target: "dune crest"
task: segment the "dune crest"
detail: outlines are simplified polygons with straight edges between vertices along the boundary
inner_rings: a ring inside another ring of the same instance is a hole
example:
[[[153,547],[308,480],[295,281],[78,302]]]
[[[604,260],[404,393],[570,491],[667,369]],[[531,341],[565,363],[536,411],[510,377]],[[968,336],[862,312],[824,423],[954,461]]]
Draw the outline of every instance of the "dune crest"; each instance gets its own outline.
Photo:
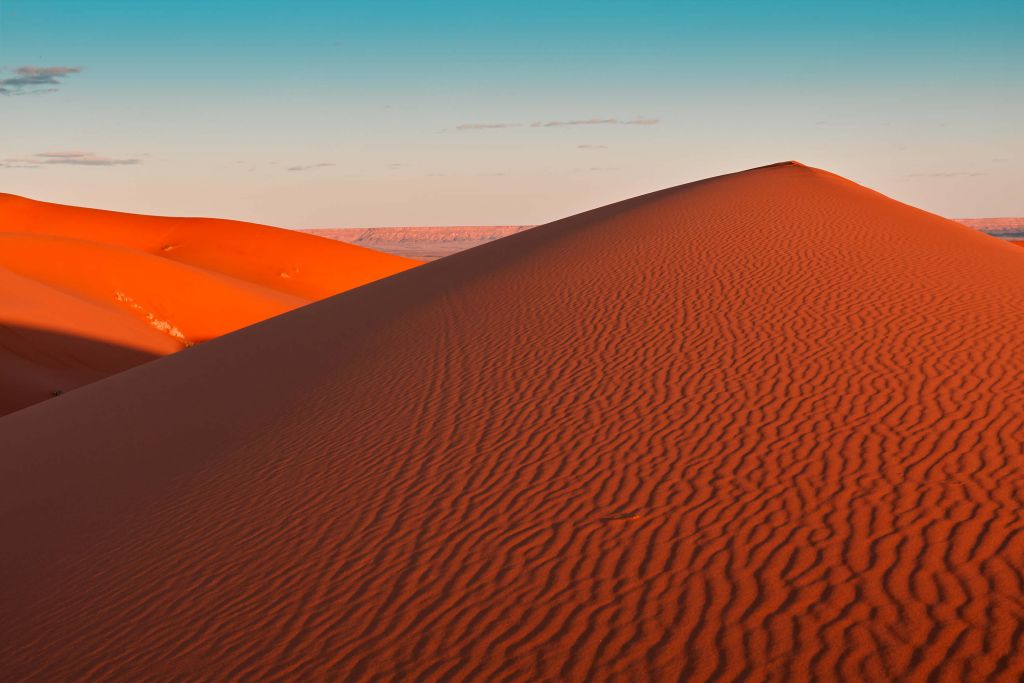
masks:
[[[416,265],[414,261],[267,226],[212,219],[152,217],[43,203],[12,195],[0,194],[0,385],[0,414],[15,410],[149,360],[173,352]],[[102,359],[92,357],[102,349]],[[35,343],[26,344],[26,333]]]
[[[294,311],[0,419],[0,614],[0,671],[8,678],[192,678],[272,680],[1017,680],[1024,671],[1024,536],[1021,532],[1024,357],[1017,353],[1024,293],[1024,251],[822,171],[787,163],[709,179],[614,204],[508,237]]]

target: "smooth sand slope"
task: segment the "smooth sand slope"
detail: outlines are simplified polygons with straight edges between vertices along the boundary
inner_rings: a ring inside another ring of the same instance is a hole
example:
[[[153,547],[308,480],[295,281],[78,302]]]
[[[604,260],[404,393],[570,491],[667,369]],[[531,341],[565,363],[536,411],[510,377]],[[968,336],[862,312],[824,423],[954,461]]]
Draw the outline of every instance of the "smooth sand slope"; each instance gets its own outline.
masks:
[[[152,217],[49,204],[0,193],[0,413],[6,413],[114,373],[416,265],[414,261],[270,227],[224,220]]]
[[[1017,680],[1024,671],[1024,357],[1017,348],[1024,326],[1024,250],[817,170],[787,163],[694,183],[588,212],[437,261],[239,331],[0,419],[0,678],[328,680]]]

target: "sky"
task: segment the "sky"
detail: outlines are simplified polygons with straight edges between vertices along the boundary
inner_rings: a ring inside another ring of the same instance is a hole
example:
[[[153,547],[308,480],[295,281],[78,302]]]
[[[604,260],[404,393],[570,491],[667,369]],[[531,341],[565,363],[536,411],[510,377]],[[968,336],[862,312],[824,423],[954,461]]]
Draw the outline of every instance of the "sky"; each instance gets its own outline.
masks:
[[[950,217],[1024,216],[1024,3],[1019,0],[704,1],[616,0],[415,1],[125,0],[0,0],[0,191],[64,203],[145,213],[236,218],[289,227],[530,224],[545,222],[627,197],[723,173],[790,159],[830,170],[916,206]]]

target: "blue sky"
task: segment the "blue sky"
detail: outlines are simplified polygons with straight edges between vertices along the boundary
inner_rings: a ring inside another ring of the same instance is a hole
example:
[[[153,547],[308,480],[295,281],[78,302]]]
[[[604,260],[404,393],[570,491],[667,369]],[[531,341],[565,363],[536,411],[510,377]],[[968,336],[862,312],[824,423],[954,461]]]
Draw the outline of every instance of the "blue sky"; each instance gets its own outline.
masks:
[[[592,0],[588,2],[304,2],[164,0],[0,0],[0,190],[44,199],[142,212],[234,217],[287,226],[534,223],[662,187],[789,158],[833,170],[910,203],[949,216],[1024,215],[1024,139],[1018,122],[1024,119],[1024,2],[673,2]]]

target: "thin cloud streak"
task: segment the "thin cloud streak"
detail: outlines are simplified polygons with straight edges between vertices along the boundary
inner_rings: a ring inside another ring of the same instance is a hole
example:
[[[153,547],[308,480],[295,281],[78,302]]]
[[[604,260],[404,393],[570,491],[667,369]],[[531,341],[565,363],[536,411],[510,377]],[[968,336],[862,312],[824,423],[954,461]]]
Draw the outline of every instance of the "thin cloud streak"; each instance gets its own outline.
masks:
[[[916,173],[903,176],[906,178],[945,178],[968,177],[981,177],[989,175],[988,173],[980,172],[936,172],[932,173]]]
[[[0,161],[0,167],[7,168],[39,168],[50,165],[66,165],[103,167],[137,165],[142,163],[141,159],[131,158],[116,158],[102,156],[87,152],[58,151],[39,153],[23,158],[10,158]]]
[[[652,126],[660,124],[660,120],[656,118],[639,117],[625,120],[616,118],[595,118],[566,120],[537,121],[528,125],[532,128],[555,128],[581,126],[608,125],[643,126]],[[518,123],[462,123],[455,127],[455,131],[488,130],[526,127],[526,124]]]
[[[41,164],[55,164],[89,166],[112,166],[135,165],[142,164],[141,160],[134,158],[116,158],[100,156],[93,153],[79,152],[48,152],[34,155],[34,157],[42,159]]]
[[[456,130],[462,131],[465,130],[475,130],[498,129],[520,127],[524,124],[506,123],[464,123],[456,126]]]
[[[581,119],[565,121],[559,121],[537,122],[531,124],[531,127],[560,127],[579,126],[602,125],[625,125],[648,126],[656,125],[661,122],[659,119],[649,118],[636,118],[628,120],[622,120],[615,118],[593,118],[589,119]]]
[[[299,172],[313,169],[331,167],[335,166],[335,164],[330,162],[322,162],[313,164],[299,165],[288,167],[285,170],[292,172]]]

